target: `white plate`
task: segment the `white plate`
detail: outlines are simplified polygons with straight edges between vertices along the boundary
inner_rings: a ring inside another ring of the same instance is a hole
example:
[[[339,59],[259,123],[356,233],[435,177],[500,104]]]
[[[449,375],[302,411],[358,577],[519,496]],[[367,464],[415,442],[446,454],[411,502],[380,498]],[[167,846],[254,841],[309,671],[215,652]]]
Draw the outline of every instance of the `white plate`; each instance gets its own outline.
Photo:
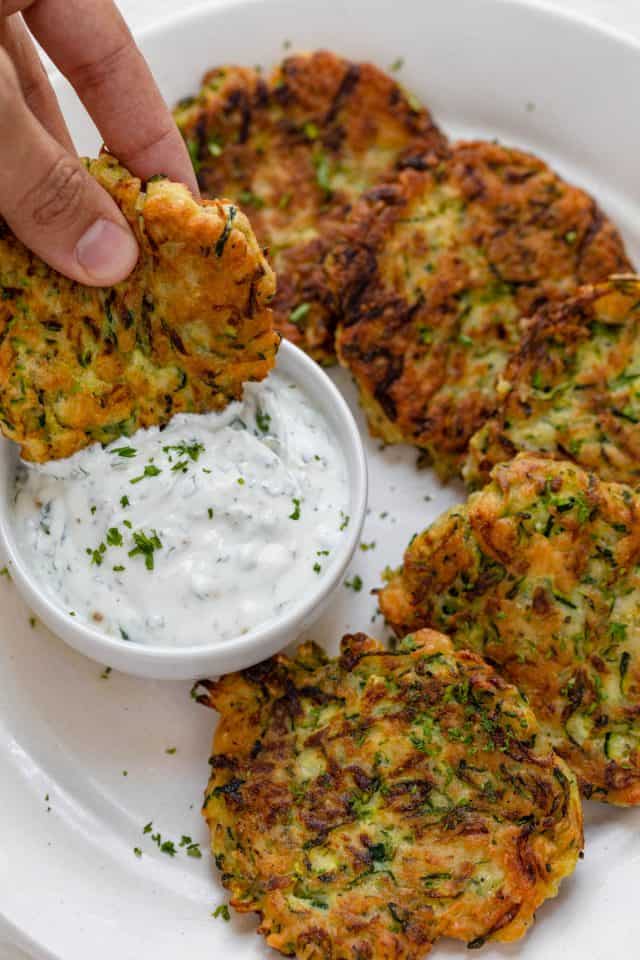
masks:
[[[13,940],[36,957],[155,960],[268,957],[250,918],[228,924],[209,915],[225,897],[209,861],[162,855],[141,831],[147,821],[171,840],[187,833],[207,847],[198,811],[205,779],[214,715],[190,701],[188,684],[140,681],[114,673],[102,680],[99,669],[27,619],[29,615],[9,583],[1,579],[0,714],[0,904]],[[404,56],[403,81],[423,97],[448,133],[500,138],[537,151],[562,173],[593,191],[621,226],[631,253],[640,262],[640,129],[634,104],[640,85],[640,49],[617,36],[544,10],[498,0],[309,0],[270,0],[220,7],[178,19],[146,34],[142,45],[170,102],[194,90],[204,69],[221,61],[271,64],[282,55],[285,38],[298,48],[326,46],[385,66]],[[621,811],[587,803],[587,855],[556,901],[541,908],[537,927],[517,946],[484,948],[484,960],[520,957],[527,960],[606,960],[636,956],[640,925],[635,892],[640,875],[640,811]],[[401,448],[380,452],[367,440],[371,472],[370,512],[362,539],[378,544],[374,550],[358,553],[351,570],[363,577],[365,587],[359,595],[344,588],[312,634],[333,647],[342,632],[360,628],[384,636],[369,589],[379,583],[379,572],[387,563],[396,564],[410,535],[460,497],[460,488],[441,488],[430,472],[414,470],[414,453]],[[96,151],[99,141],[66,88],[60,87],[64,109],[82,151]],[[434,956],[465,955],[463,944],[441,943]],[[336,376],[353,402],[347,377]]]

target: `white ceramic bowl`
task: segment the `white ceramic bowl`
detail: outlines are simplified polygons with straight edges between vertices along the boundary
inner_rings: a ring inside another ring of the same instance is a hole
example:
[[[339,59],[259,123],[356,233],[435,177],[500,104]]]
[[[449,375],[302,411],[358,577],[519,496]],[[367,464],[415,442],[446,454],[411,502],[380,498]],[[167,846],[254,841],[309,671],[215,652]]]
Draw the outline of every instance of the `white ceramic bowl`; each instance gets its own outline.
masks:
[[[348,406],[325,372],[289,341],[283,341],[278,354],[277,369],[298,383],[327,419],[346,460],[350,498],[348,512],[351,519],[346,533],[335,552],[332,562],[308,594],[299,598],[287,608],[285,613],[234,639],[217,644],[180,647],[157,646],[125,643],[69,616],[65,610],[46,595],[18,547],[10,517],[10,506],[18,454],[16,445],[2,438],[0,445],[0,545],[6,556],[10,572],[21,594],[43,623],[74,648],[97,661],[129,674],[159,679],[188,679],[227,673],[256,663],[288,645],[316,619],[341,581],[359,540],[364,520],[367,497],[367,470],[360,434]]]

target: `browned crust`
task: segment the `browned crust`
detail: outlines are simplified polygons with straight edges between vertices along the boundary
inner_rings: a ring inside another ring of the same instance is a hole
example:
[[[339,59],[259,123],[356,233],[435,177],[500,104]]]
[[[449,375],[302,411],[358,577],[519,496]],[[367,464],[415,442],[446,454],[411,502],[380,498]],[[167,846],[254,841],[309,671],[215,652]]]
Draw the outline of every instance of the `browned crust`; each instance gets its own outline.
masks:
[[[109,288],[83,287],[56,273],[19,242],[6,225],[0,223],[0,430],[21,445],[23,459],[41,461],[66,457],[93,442],[106,443],[139,428],[167,422],[174,413],[219,410],[242,395],[243,382],[263,379],[274,365],[279,340],[268,304],[276,282],[244,215],[226,201],[195,201],[185,186],[160,177],[148,183],[145,190],[110,154],[88,163],[89,170],[120,206],[138,241],[141,256],[128,279]]]
[[[640,483],[640,404],[637,397],[640,369],[640,280],[632,275],[599,285],[582,288],[577,296],[539,310],[529,322],[520,346],[508,363],[500,384],[498,409],[472,439],[463,472],[466,481],[473,489],[487,483],[492,466],[513,457],[518,451],[539,451],[572,459],[587,469],[595,470],[603,480],[636,484]]]
[[[399,635],[426,626],[447,630],[456,646],[472,649],[483,656],[526,695],[544,731],[578,777],[585,795],[616,804],[640,804],[640,573],[640,499],[628,487],[606,483],[571,463],[521,453],[515,460],[494,468],[492,482],[463,505],[448,512],[408,546],[401,569],[379,595],[380,610]]]
[[[278,290],[273,306],[279,331],[322,363],[333,362],[337,303],[325,279],[323,262],[356,198],[382,176],[395,170],[424,165],[425,158],[444,149],[445,140],[428,113],[403,91],[395,80],[371,64],[350,62],[326,50],[288,56],[267,80],[252,69],[230,66],[216,68],[206,73],[200,94],[177,105],[175,117],[195,160],[203,195],[230,197],[246,209],[261,243],[268,247],[278,275]]]
[[[220,712],[203,812],[210,828],[216,864],[237,912],[258,912],[267,943],[284,954],[312,960],[362,956],[370,960],[419,960],[439,936],[452,936],[478,948],[485,940],[511,941],[524,934],[539,903],[556,893],[560,880],[573,870],[582,844],[582,819],[577,784],[564,763],[553,755],[524,699],[473,652],[455,652],[448,638],[427,629],[404,639],[392,653],[362,633],[343,638],[339,659],[328,660],[318,648],[305,644],[293,660],[282,656],[209,685],[208,703]]]
[[[393,183],[364,197],[353,216],[354,225],[331,259],[332,285],[342,303],[344,318],[336,338],[340,359],[354,374],[373,432],[390,442],[408,442],[424,450],[444,477],[458,470],[470,438],[496,407],[495,382],[520,337],[520,320],[546,302],[572,294],[581,283],[599,281],[630,266],[616,229],[587,194],[561,180],[540,158],[493,143],[470,142],[454,145],[445,161],[433,160],[425,172],[406,171]]]

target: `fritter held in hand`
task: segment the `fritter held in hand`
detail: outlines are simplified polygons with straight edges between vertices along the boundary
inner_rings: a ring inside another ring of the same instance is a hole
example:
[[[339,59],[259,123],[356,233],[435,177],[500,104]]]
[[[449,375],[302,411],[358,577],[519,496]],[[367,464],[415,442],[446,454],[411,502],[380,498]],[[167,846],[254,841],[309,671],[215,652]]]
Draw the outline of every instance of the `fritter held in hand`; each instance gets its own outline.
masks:
[[[495,467],[490,485],[470,497],[466,505],[452,509],[412,542],[406,552],[403,567],[380,594],[381,610],[398,634],[427,625],[448,631],[456,647],[477,651],[526,695],[544,732],[577,775],[585,796],[619,804],[640,804],[640,497],[624,485],[605,483],[572,463],[522,454],[509,464]]]
[[[185,186],[158,177],[148,182],[145,188],[108,154],[88,163],[89,170],[116,200],[137,238],[140,249],[139,262],[128,279],[110,288],[84,287],[58,274],[23,246],[0,220],[0,430],[21,445],[21,454],[26,460],[41,461],[66,457],[95,441],[106,443],[142,427],[166,423],[174,413],[217,410],[241,396],[243,382],[263,379],[274,364],[278,341],[268,304],[276,282],[245,216],[227,201],[196,202]]]
[[[329,661],[317,647],[303,646],[292,661],[283,655],[211,685],[209,704],[221,712],[211,760],[212,772],[203,811],[211,830],[213,853],[235,910],[260,914],[262,933],[271,947],[300,960],[347,958],[413,960],[425,956],[438,936],[452,936],[478,948],[485,940],[514,941],[526,931],[539,904],[557,893],[559,882],[573,870],[582,845],[581,805],[576,781],[562,760],[555,756],[522,696],[473,653],[455,651],[446,636],[423,630],[404,639],[393,653],[362,634],[344,638],[339,658]]]
[[[180,101],[174,117],[187,142],[204,196],[228,196],[247,210],[260,242],[267,246],[278,276],[278,290],[274,303],[277,329],[323,364],[334,361],[335,304],[324,275],[323,260],[355,199],[387,172],[424,163],[424,157],[444,149],[445,141],[426,111],[393,80],[372,64],[350,62],[326,51],[289,56],[266,81],[258,71],[230,65],[208,71],[198,96]]]
[[[500,403],[496,414],[473,436],[463,474],[471,487],[478,487],[487,481],[493,465],[512,458],[519,451],[546,452],[572,460],[598,473],[601,478],[636,485],[640,484],[640,278],[630,276],[613,278],[609,283],[583,288],[575,298],[542,309],[533,319],[521,345],[508,364],[499,384]]]
[[[621,239],[588,195],[563,181],[535,156],[491,143],[473,142],[454,145],[447,159],[422,172],[404,171],[393,185],[370,191],[358,207],[349,236],[329,260],[332,285],[342,300],[344,317],[336,342],[341,360],[353,372],[373,433],[390,443],[407,442],[421,448],[443,478],[459,470],[470,438],[496,407],[496,379],[520,338],[521,320],[547,301],[573,293],[579,284],[602,280],[628,265]]]

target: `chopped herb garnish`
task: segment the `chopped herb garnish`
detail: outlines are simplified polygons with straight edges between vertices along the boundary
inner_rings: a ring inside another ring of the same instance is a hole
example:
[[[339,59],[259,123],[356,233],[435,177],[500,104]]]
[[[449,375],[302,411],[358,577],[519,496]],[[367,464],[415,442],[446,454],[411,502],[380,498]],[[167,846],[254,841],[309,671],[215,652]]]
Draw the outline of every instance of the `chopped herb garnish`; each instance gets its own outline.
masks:
[[[138,847],[134,847],[133,850],[135,856],[139,858],[142,857],[142,850]]]
[[[122,572],[125,570],[125,566],[118,564],[120,565],[114,565],[112,568],[113,572]]]
[[[216,919],[221,918],[226,922],[230,922],[230,914],[229,907],[225,904],[221,904],[213,911],[211,915]]]
[[[8,579],[11,579],[11,577],[8,569],[7,566],[3,566],[0,570],[0,576],[2,576]]]
[[[138,555],[143,555],[145,560],[145,565],[148,570],[154,570],[154,551],[162,548],[162,544],[155,529],[148,535],[142,531],[136,531],[132,534],[135,545],[133,549],[129,551],[129,556],[134,557]]]
[[[200,455],[205,449],[204,445],[197,441],[195,441],[189,444],[184,442],[176,445],[168,445],[163,447],[163,452],[168,453],[174,451],[180,456],[187,456],[194,462],[198,460]]]
[[[245,480],[243,477],[239,477],[238,479],[237,477],[237,483],[242,486],[245,485]]]
[[[31,627],[31,628],[35,628],[38,622],[36,617],[32,615],[29,618],[29,623]]]
[[[102,673],[100,674],[100,678],[103,679],[108,679],[112,671],[112,669],[110,666],[106,666]]]
[[[173,857],[176,855],[176,850],[175,845],[173,841],[165,841],[159,844],[159,848],[161,852]]]
[[[372,541],[368,543],[362,542],[360,544],[360,550],[364,552],[375,549],[376,545],[376,541]]]
[[[271,418],[270,414],[264,412],[259,408],[257,408],[255,416],[256,424],[259,430],[263,433],[268,433],[270,428]]]
[[[187,472],[189,460],[179,460],[171,468],[172,472],[180,471],[184,473]]]
[[[351,580],[345,580],[344,585],[348,588],[352,589],[356,592],[360,592],[363,586],[363,582],[360,576],[356,574],[352,578]]]
[[[404,62],[404,58],[398,57],[390,66],[390,72],[397,72],[403,68]]]
[[[159,468],[153,464],[149,464],[144,467],[144,473],[129,480],[130,484],[136,484],[138,483],[147,477],[153,477],[157,476],[163,471]]]
[[[289,515],[289,519],[295,520],[299,519],[301,515],[300,510],[300,502],[301,502],[299,498],[293,498],[292,502],[293,504],[293,512]]]
[[[214,512],[213,508],[209,507],[207,513],[208,511],[208,515],[209,519],[212,519],[214,515]]]
[[[97,508],[97,506],[96,505],[92,505],[90,509],[90,511],[91,515],[95,515]]]
[[[120,498],[120,506],[124,508],[130,505],[130,502],[128,496],[124,495]]]
[[[188,856],[190,857],[199,859],[202,858],[202,854],[199,843],[192,843],[187,846],[186,851]]]
[[[350,520],[350,516],[343,513],[343,511],[340,511],[340,515],[341,521],[339,528],[340,531],[344,531],[348,527]]]
[[[321,572],[322,568],[320,564],[321,563],[315,562],[313,566],[313,570],[318,574]]]
[[[173,755],[177,752],[177,748],[175,747],[170,747],[165,749],[165,753],[169,755]]]
[[[296,325],[307,316],[311,308],[311,304],[307,302],[304,302],[297,305],[289,314],[289,321]]]
[[[143,830],[143,834],[147,834],[151,832],[153,827],[153,823],[149,822],[144,826]]]
[[[135,457],[137,453],[136,449],[130,446],[125,446],[113,449],[112,453],[119,455],[121,457],[130,458]]]
[[[108,529],[106,537],[107,544],[111,546],[122,546],[123,542],[122,534],[120,532],[117,527],[112,527]]]
[[[309,140],[316,140],[319,134],[319,130],[316,124],[312,122],[306,122],[303,127],[303,131],[305,135]]]
[[[568,245],[572,245],[576,242],[577,236],[577,230],[570,230],[565,233],[564,237],[565,241]]]

